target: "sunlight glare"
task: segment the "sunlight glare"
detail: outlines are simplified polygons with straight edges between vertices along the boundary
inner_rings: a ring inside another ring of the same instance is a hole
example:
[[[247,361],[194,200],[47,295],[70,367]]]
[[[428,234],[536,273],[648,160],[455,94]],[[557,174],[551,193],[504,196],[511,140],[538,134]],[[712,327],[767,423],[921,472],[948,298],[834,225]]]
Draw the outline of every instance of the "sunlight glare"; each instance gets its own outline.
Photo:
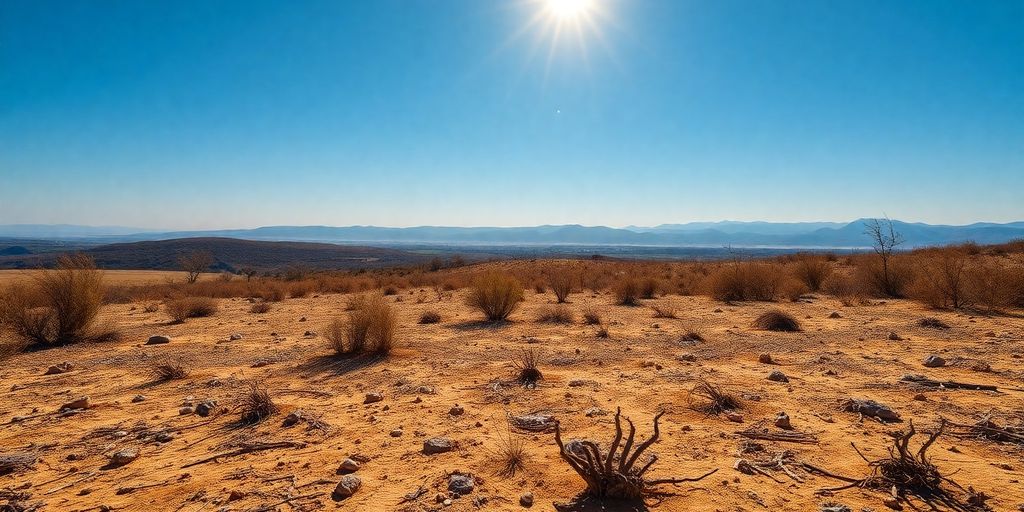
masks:
[[[586,13],[591,8],[592,0],[546,0],[548,10],[553,17],[560,20],[569,20],[578,18]]]

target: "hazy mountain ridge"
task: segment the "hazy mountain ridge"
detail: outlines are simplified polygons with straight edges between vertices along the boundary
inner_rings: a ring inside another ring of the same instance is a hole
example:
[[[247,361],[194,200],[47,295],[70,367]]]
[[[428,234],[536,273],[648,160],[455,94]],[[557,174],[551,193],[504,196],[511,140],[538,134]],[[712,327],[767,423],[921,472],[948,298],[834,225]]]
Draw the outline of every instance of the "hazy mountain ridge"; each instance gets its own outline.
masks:
[[[107,241],[135,241],[206,237],[238,238],[250,240],[388,244],[422,243],[463,244],[549,244],[679,246],[712,246],[833,247],[866,247],[870,243],[864,232],[865,218],[848,223],[820,222],[787,223],[726,221],[665,224],[648,228],[642,227],[614,228],[602,226],[550,225],[527,227],[460,227],[426,226],[395,228],[368,226],[270,226],[248,229],[124,233],[116,230],[104,233],[103,228],[64,226],[55,231],[41,225],[36,233],[24,225],[0,227],[0,236],[33,236],[37,238],[95,238]],[[999,243],[1024,237],[1024,222],[998,223],[981,222],[961,226],[924,224],[893,221],[896,230],[904,236],[908,247],[966,242]],[[84,233],[77,236],[45,236],[52,232],[65,233]]]

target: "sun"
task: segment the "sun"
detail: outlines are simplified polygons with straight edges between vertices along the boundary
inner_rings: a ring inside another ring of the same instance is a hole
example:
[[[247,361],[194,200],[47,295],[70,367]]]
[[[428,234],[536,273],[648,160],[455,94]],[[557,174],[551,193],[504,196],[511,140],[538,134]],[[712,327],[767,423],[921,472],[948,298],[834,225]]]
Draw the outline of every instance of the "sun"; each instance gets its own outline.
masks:
[[[574,20],[586,15],[592,7],[593,0],[545,0],[547,11],[556,19],[565,21]]]

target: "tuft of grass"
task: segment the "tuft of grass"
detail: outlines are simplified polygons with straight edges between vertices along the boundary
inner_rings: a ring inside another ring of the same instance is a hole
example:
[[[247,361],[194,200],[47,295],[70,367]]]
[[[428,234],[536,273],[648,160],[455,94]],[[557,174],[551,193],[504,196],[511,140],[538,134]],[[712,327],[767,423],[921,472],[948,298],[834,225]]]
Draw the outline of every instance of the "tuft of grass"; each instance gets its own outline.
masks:
[[[635,306],[639,305],[639,300],[641,292],[640,284],[634,278],[622,278],[614,286],[613,291],[617,304],[627,306]]]
[[[181,379],[185,378],[189,375],[190,371],[181,361],[174,362],[168,361],[154,363],[151,367],[151,374],[155,380],[161,382]]]
[[[253,303],[250,308],[250,312],[256,314],[262,314],[266,313],[270,311],[271,307],[270,303],[262,301],[258,301],[260,302]]]
[[[520,438],[514,435],[510,428],[507,435],[499,438],[497,450],[498,474],[505,477],[512,477],[518,472],[524,471],[527,458],[525,442]]]
[[[493,322],[505,321],[524,299],[522,285],[513,277],[503,274],[491,272],[482,276],[475,281],[467,298],[467,304],[483,312],[488,320]]]
[[[432,310],[423,312],[420,317],[418,323],[421,324],[433,324],[441,322],[441,315],[437,312]]]
[[[937,318],[931,317],[926,317],[918,320],[917,325],[921,327],[939,329],[950,329],[950,326],[941,320]]]
[[[555,295],[558,303],[565,303],[572,289],[574,277],[567,269],[560,269],[554,272],[550,278],[548,283],[552,291]]]
[[[587,325],[598,325],[603,323],[603,320],[600,314],[595,309],[589,308],[583,312],[584,323]]]
[[[676,319],[677,315],[676,310],[670,306],[666,305],[655,305],[651,307],[654,311],[653,318],[659,318]]]
[[[689,329],[682,336],[679,340],[686,342],[704,342],[705,340],[704,336],[697,330]]]
[[[610,337],[609,331],[605,325],[601,324],[598,329],[595,335],[599,338],[605,339]]]
[[[719,387],[705,380],[700,380],[690,392],[691,408],[709,415],[716,415],[728,411],[732,411],[742,409],[742,402],[735,396],[723,390]],[[694,398],[701,399],[701,403],[695,403]]]
[[[247,393],[243,396],[241,406],[241,422],[246,425],[253,425],[259,423],[275,414],[278,409],[266,388],[258,381],[254,381],[250,383]]]
[[[204,297],[184,297],[168,301],[165,305],[165,309],[170,318],[176,323],[181,323],[190,318],[206,317],[214,315],[218,308],[216,301],[210,298]]]
[[[554,306],[546,306],[541,308],[536,319],[539,322],[566,324],[570,324],[574,321],[574,317],[571,311],[563,304],[559,304]]]
[[[370,295],[350,303],[355,305],[356,309],[350,311],[346,320],[334,319],[325,329],[325,335],[334,350],[340,354],[357,353],[389,354],[395,343],[394,336],[397,329],[397,319],[389,303],[380,295]]]
[[[544,378],[538,367],[537,360],[537,353],[532,349],[524,349],[512,362],[513,366],[518,370],[518,381],[526,386],[535,386],[538,381]]]
[[[791,315],[780,310],[769,310],[756,318],[752,324],[754,328],[765,330],[780,332],[797,332],[802,330],[799,321]]]

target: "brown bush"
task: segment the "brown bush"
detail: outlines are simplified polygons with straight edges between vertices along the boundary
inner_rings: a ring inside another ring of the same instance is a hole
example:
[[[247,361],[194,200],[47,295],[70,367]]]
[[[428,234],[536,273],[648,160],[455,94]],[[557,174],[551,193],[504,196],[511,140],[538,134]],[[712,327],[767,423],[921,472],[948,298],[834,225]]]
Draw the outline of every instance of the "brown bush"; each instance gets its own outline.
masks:
[[[781,284],[779,294],[792,302],[795,302],[810,291],[807,285],[802,281],[793,278],[786,280]]]
[[[960,308],[969,304],[969,297],[966,291],[968,254],[963,248],[948,248],[915,258],[917,270],[915,278],[908,288],[908,296],[933,308],[941,309],[946,308]]]
[[[1024,307],[1024,268],[1009,262],[993,261],[979,261],[967,270],[965,278],[965,291],[974,305],[980,309],[992,312],[1001,310],[1008,307]]]
[[[426,311],[421,314],[418,323],[423,324],[430,324],[439,323],[441,320],[441,316],[438,312],[434,311]]]
[[[874,254],[857,260],[854,277],[858,282],[858,287],[866,293],[876,297],[889,298],[901,298],[906,297],[908,288],[913,279],[912,267],[907,257],[903,256],[898,256],[889,257],[888,264],[881,258]]]
[[[392,350],[395,342],[394,337],[397,327],[397,319],[389,303],[380,295],[370,295],[360,300],[357,308],[349,312],[347,320],[339,324],[337,319],[328,326],[326,335],[332,346],[339,353],[363,353],[386,354]]]
[[[642,280],[640,284],[640,297],[643,299],[654,299],[658,293],[660,288],[660,285],[657,279],[649,277]]]
[[[793,265],[793,275],[805,285],[809,291],[814,292],[820,291],[822,285],[832,272],[833,268],[825,256],[811,255],[800,255]]]
[[[844,273],[835,272],[830,275],[823,284],[822,287],[825,292],[836,297],[845,306],[852,306],[863,303],[865,299],[864,294],[856,279]]]
[[[574,317],[571,311],[564,305],[558,304],[560,305],[542,307],[539,311],[536,320],[539,322],[555,323],[568,324],[574,322]]]
[[[598,325],[603,323],[600,313],[595,310],[591,308],[589,308],[583,312],[584,323],[587,325]]]
[[[467,304],[483,312],[489,321],[505,321],[523,299],[523,289],[519,281],[509,275],[491,272],[478,278],[474,283],[467,298]]]
[[[253,425],[259,423],[268,418],[277,412],[278,408],[272,399],[267,389],[259,381],[254,381],[250,383],[248,392],[243,396],[241,406],[241,423],[248,425]]]
[[[728,302],[735,301],[773,301],[779,293],[784,275],[779,265],[775,264],[758,262],[732,262],[721,267],[709,276],[709,291],[711,296],[716,299]]]
[[[0,324],[5,324],[28,345],[40,347],[69,344],[92,339],[91,329],[101,306],[104,295],[102,276],[88,256],[61,256],[55,269],[39,271],[33,278],[30,287],[12,286],[0,301]]]
[[[549,278],[548,283],[552,291],[555,295],[558,303],[565,303],[572,289],[574,280],[574,275],[567,269],[559,269]]]
[[[177,299],[171,300],[165,303],[165,310],[171,319],[177,323],[181,323],[190,318],[206,317],[214,315],[218,308],[216,301],[207,297],[184,297]]]
[[[754,328],[772,331],[785,332],[796,332],[801,330],[800,323],[791,315],[780,310],[769,310],[756,318],[752,325]]]
[[[252,304],[250,308],[250,312],[256,314],[263,314],[268,312],[272,309],[270,303],[262,301],[260,301]]]
[[[633,278],[627,277],[619,280],[614,286],[613,292],[618,305],[635,306],[639,305],[639,300],[641,293],[641,287],[637,280]]]

